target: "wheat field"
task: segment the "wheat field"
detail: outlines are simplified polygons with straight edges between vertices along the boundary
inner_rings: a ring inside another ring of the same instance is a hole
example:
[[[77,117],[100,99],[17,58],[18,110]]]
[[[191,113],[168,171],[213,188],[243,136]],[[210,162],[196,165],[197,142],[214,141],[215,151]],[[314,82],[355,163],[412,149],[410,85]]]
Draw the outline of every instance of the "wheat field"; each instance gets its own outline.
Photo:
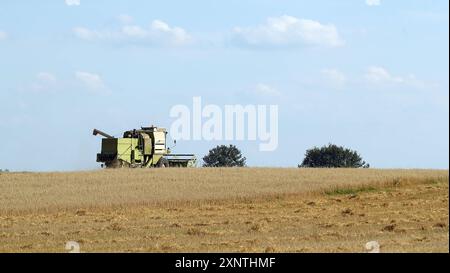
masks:
[[[363,252],[365,242],[377,240],[385,252],[449,252],[448,233],[448,170],[315,169],[271,168],[200,168],[193,169],[168,168],[164,169],[126,169],[63,173],[0,173],[0,252],[63,252],[66,241],[77,241],[84,252],[337,252]]]

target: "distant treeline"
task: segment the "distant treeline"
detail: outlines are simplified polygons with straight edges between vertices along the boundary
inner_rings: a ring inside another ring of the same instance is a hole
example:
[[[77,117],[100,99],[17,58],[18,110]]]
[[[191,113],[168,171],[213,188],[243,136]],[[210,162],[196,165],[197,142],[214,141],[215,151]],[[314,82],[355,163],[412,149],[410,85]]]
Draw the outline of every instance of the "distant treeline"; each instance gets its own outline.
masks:
[[[360,155],[356,151],[340,146],[329,144],[322,147],[315,147],[306,151],[304,159],[298,166],[300,168],[368,168],[371,166],[364,161]],[[246,167],[246,157],[244,157],[239,149],[233,145],[225,146],[227,145],[219,145],[209,151],[209,153],[203,157],[203,167]]]

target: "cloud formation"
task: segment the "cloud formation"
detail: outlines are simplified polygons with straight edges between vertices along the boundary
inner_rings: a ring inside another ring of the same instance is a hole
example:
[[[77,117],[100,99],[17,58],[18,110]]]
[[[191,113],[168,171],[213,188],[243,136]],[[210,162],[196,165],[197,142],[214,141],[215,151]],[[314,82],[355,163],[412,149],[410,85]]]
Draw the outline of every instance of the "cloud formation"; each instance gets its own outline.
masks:
[[[250,27],[237,27],[233,29],[234,40],[249,46],[273,47],[300,46],[315,46],[336,47],[344,45],[344,41],[340,36],[336,27],[331,24],[323,24],[317,21],[306,19],[300,19],[292,16],[285,15],[278,17],[271,17],[267,19],[266,23],[258,26]]]
[[[66,5],[71,6],[79,6],[81,4],[80,1],[81,0],[65,0]]]
[[[411,86],[416,87],[425,87],[426,85],[424,82],[416,78],[415,75],[401,76],[392,75],[386,68],[379,66],[372,66],[368,67],[364,77],[366,81],[372,84],[385,85],[399,84]]]
[[[182,28],[175,26],[171,26],[165,22],[160,20],[155,20],[147,27],[131,24],[133,21],[132,17],[127,15],[119,15],[119,21],[123,24],[120,29],[111,31],[112,30],[104,30],[100,31],[96,30],[92,30],[84,27],[75,27],[73,31],[77,38],[94,41],[95,40],[123,42],[130,42],[143,43],[153,45],[158,45],[181,46],[189,44],[193,42],[192,36]]]
[[[258,83],[254,88],[252,93],[259,96],[281,96],[281,92],[280,92],[275,88],[266,84],[262,83]]]
[[[366,0],[365,3],[366,1],[366,5],[371,6],[377,6],[381,5],[381,0]]]
[[[36,76],[36,80],[32,83],[30,87],[32,91],[39,92],[49,91],[53,91],[55,86],[57,82],[57,78],[52,73],[48,72],[39,72]]]
[[[93,91],[106,91],[107,89],[102,79],[99,75],[92,73],[80,71],[77,71],[75,74],[76,79],[78,80],[90,90]]]

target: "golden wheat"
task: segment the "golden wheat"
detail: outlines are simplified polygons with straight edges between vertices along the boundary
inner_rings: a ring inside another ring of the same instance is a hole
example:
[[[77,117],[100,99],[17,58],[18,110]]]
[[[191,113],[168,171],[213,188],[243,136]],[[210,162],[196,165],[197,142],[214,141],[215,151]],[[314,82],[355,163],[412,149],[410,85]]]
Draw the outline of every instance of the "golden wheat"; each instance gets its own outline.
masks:
[[[448,171],[418,170],[285,169],[244,168],[240,169],[163,169],[141,170],[109,170],[67,173],[12,173],[0,175],[0,252],[64,252],[66,241],[77,241],[84,252],[364,252],[366,242],[375,240],[380,243],[382,252],[449,252],[448,233],[449,218]]]
[[[448,171],[420,170],[387,170],[365,169],[313,169],[271,168],[206,168],[192,169],[175,168],[171,169],[135,169],[105,170],[86,172],[58,173],[4,173],[0,175],[0,211],[4,213],[24,211],[49,211],[80,208],[107,207],[125,207],[131,205],[151,205],[163,203],[173,203],[212,200],[223,200],[275,195],[304,193],[332,189],[338,187],[371,185],[387,183],[398,180],[405,181],[419,179],[448,179]]]

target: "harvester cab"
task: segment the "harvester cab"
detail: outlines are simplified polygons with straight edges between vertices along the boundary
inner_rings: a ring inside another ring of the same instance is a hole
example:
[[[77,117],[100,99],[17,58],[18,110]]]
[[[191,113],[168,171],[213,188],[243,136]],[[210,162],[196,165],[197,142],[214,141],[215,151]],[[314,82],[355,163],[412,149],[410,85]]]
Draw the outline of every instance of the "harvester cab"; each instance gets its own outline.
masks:
[[[97,129],[93,129],[93,135],[103,135],[101,149],[101,153],[97,153],[97,162],[102,162],[108,168],[129,167],[134,168],[138,167],[142,168],[159,167],[196,167],[196,158],[194,154],[171,154],[166,142],[167,138],[167,132],[165,128],[152,127],[141,127],[141,129],[135,129],[123,132],[123,138],[116,138]]]

